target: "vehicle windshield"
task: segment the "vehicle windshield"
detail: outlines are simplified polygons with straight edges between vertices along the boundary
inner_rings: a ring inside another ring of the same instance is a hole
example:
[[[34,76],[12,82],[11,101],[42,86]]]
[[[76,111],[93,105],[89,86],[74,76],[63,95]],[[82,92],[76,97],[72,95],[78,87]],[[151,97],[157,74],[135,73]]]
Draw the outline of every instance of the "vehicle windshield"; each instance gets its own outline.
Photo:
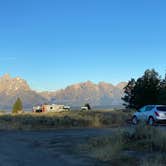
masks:
[[[158,112],[159,111],[162,111],[166,112],[166,106],[159,106],[161,107],[157,107]]]

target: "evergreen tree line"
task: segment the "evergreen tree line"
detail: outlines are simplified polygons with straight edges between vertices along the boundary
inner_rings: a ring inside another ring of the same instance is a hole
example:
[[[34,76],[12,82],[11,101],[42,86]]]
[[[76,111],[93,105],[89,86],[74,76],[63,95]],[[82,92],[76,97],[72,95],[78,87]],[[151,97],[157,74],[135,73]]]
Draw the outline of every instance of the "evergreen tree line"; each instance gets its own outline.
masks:
[[[124,97],[121,99],[123,99],[125,103],[123,104],[127,107],[125,108],[133,108],[138,109],[146,105],[166,105],[166,75],[163,79],[159,74],[159,73],[154,70],[156,69],[151,69],[150,71],[149,69],[144,72],[144,75],[136,80],[132,78],[124,89],[124,93],[125,93]]]

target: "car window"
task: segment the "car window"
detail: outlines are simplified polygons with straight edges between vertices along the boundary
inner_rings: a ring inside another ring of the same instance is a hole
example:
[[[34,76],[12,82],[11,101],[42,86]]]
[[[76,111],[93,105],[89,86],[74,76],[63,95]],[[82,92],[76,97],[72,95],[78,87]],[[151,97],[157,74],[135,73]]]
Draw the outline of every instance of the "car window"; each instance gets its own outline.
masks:
[[[145,110],[146,111],[150,111],[155,107],[153,106],[147,106]]]
[[[166,112],[166,106],[159,106],[161,107],[157,107],[157,110]]]
[[[146,107],[141,107],[143,108],[139,109],[139,112],[145,112]]]

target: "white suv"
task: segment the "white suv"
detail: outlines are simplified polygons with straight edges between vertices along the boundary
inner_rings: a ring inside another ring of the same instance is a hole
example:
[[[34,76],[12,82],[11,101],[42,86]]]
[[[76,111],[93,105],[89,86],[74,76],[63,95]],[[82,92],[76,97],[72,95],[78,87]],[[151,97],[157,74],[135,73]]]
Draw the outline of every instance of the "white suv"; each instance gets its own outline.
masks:
[[[166,122],[166,105],[149,105],[145,106],[140,109],[135,113],[134,114],[132,119],[132,123],[135,124],[139,123],[137,122],[140,121],[144,121],[148,123],[150,125],[155,125],[153,124],[160,122],[158,123]]]

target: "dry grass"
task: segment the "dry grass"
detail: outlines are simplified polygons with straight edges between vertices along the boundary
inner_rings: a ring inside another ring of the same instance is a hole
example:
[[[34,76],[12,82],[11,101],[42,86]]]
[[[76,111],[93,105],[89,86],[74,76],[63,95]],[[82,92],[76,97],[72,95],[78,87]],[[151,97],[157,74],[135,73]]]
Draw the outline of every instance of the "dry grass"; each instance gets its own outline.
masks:
[[[117,131],[110,136],[105,137],[91,138],[89,139],[87,144],[85,145],[81,145],[80,148],[87,152],[90,156],[104,161],[108,161],[113,165],[129,165],[127,166],[133,165],[133,161],[135,161],[134,165],[149,166],[157,165],[159,166],[166,165],[166,160],[164,156],[166,155],[166,132],[158,128],[147,126],[144,125],[146,124],[140,124],[140,125],[133,128],[123,129]]]
[[[133,131],[127,131],[124,133],[124,137],[126,140],[127,146],[131,148],[132,150],[136,149],[137,150],[148,152],[157,152],[155,151],[162,152],[166,152],[166,134],[165,130],[160,129],[160,128],[148,126],[144,124],[139,124],[141,125],[136,126]]]
[[[110,127],[121,126],[125,124],[129,116],[129,114],[121,111],[106,111],[108,112],[100,111],[69,111],[71,112],[51,113],[33,113],[13,114],[1,114],[0,117],[0,129],[18,129],[22,130],[41,129],[45,129],[64,128],[68,128],[73,127],[77,128],[82,127],[98,127],[96,128],[105,127]]]
[[[144,159],[140,162],[140,166],[165,166],[166,164],[166,162],[165,155],[161,154],[156,154],[154,155],[153,155],[150,157]]]
[[[123,148],[123,143],[124,145],[123,139],[120,133],[115,133],[113,136],[109,137],[99,137],[91,138],[88,140],[88,144],[79,146],[90,155],[88,156],[94,157],[100,160],[106,161],[112,159],[119,159],[120,157],[120,154]],[[119,155],[117,155],[118,153]]]

